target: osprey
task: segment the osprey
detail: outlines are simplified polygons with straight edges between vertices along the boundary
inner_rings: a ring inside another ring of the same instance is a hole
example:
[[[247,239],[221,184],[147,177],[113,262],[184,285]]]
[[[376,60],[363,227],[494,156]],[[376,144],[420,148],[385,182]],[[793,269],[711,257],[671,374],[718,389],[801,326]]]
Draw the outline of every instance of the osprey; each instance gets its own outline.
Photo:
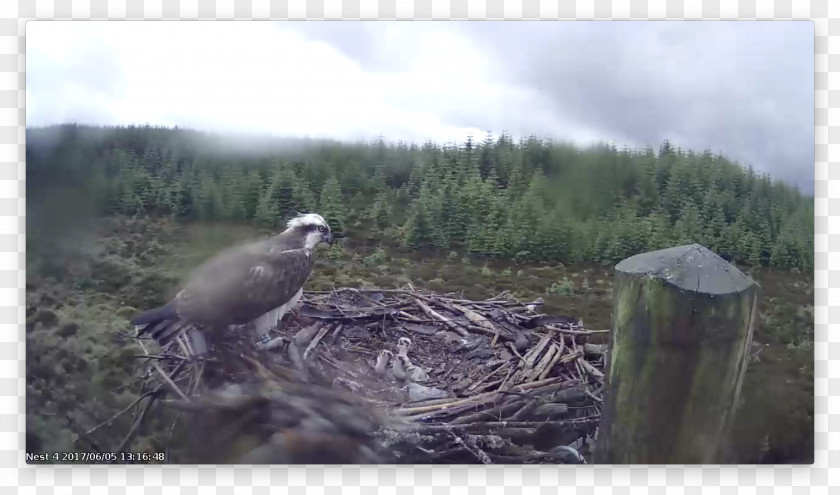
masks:
[[[314,247],[322,242],[332,245],[333,239],[328,223],[318,213],[299,214],[289,221],[285,230],[274,237],[229,249],[210,259],[194,271],[185,287],[167,304],[139,315],[132,322],[138,329],[138,336],[147,333],[162,345],[195,326],[222,327],[253,323],[256,331],[258,347],[270,344],[269,331],[276,327],[284,315],[298,303],[302,295],[302,288],[312,272]],[[201,341],[202,337],[199,332],[191,332],[194,339]]]

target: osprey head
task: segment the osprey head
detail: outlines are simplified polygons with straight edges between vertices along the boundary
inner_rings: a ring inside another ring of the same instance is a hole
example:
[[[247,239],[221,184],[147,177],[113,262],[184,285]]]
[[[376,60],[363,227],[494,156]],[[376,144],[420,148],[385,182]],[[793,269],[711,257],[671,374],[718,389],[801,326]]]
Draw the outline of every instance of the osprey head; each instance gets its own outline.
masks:
[[[332,245],[333,241],[333,237],[329,226],[325,220],[321,215],[314,213],[307,213],[305,214],[299,214],[287,223],[286,233],[294,233],[304,238],[303,243],[305,248],[310,249],[314,248],[318,243],[323,242]]]

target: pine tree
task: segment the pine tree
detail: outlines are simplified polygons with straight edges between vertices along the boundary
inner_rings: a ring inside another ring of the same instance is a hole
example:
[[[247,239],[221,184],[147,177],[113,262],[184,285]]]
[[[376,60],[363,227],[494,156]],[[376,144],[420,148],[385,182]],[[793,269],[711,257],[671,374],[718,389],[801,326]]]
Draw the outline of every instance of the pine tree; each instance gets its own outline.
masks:
[[[374,236],[402,228],[403,239],[413,246],[445,248],[489,255],[547,261],[612,262],[642,250],[660,249],[688,242],[701,242],[717,252],[757,264],[808,269],[813,267],[813,200],[791,187],[713,153],[682,151],[666,141],[658,151],[619,149],[609,143],[584,148],[528,137],[515,142],[507,133],[494,140],[489,134],[481,143],[407,145],[403,143],[335,143],[313,140],[244,151],[227,147],[215,135],[147,126],[102,129],[71,125],[53,129],[27,129],[27,194],[33,202],[56,186],[84,188],[101,214],[168,215],[191,220],[253,220],[268,226],[298,211],[320,211],[339,229],[368,223]]]
[[[341,236],[344,234],[346,225],[346,211],[342,197],[341,185],[335,176],[331,176],[326,181],[321,191],[319,209],[320,213],[327,221],[334,235]]]
[[[270,187],[266,189],[259,199],[255,209],[254,220],[258,225],[269,228],[273,227],[277,224],[279,216],[279,210],[274,200],[273,192]]]

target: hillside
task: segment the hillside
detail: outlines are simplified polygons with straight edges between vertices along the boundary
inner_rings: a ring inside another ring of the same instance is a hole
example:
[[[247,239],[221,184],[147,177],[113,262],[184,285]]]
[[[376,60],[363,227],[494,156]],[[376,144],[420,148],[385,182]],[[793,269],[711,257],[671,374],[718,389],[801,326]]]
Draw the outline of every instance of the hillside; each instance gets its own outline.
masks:
[[[367,238],[391,245],[532,261],[614,263],[632,254],[692,242],[702,243],[714,251],[752,265],[813,269],[813,200],[793,188],[707,152],[682,151],[665,142],[659,150],[619,150],[607,144],[584,148],[532,138],[513,143],[509,137],[444,145],[428,143],[421,146],[383,142],[350,144],[327,141],[233,138],[186,130],[146,127],[98,128],[71,125],[27,130],[27,196],[37,202],[52,185],[83,187],[90,208],[101,213],[168,215],[185,220],[251,222],[267,227],[296,211],[319,210],[340,235],[349,225],[363,221]]]
[[[138,309],[160,304],[175,291],[188,270],[223,247],[268,233],[290,211],[317,208],[346,236],[333,249],[319,250],[316,271],[306,289],[321,290],[336,286],[397,288],[407,282],[434,291],[462,291],[469,298],[487,298],[507,289],[522,300],[544,296],[548,312],[582,317],[589,328],[608,328],[611,314],[612,262],[642,251],[687,242],[700,242],[730,257],[762,285],[763,296],[754,352],[747,375],[733,448],[741,462],[811,462],[813,447],[813,201],[789,187],[716,156],[679,151],[666,144],[658,152],[618,150],[604,145],[583,150],[566,145],[533,140],[515,144],[505,139],[449,147],[295,141],[224,142],[214,136],[181,129],[66,127],[28,130],[27,287],[27,440],[32,450],[86,450],[81,434],[126,406],[136,397],[133,352],[120,337]],[[134,448],[155,451],[169,435],[171,418],[155,417],[135,442]],[[88,436],[105,444],[129,426],[124,417]]]

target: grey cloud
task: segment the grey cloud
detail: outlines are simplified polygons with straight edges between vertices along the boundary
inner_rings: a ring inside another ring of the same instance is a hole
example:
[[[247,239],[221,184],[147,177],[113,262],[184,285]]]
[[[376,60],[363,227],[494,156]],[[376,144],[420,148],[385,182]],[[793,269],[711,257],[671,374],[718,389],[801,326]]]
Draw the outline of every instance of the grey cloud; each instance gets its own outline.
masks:
[[[632,22],[563,22],[559,23],[518,23],[510,26],[490,23],[464,25],[465,31],[485,42],[503,63],[500,73],[516,84],[538,88],[558,114],[571,115],[578,123],[600,130],[605,139],[616,139],[619,144],[657,145],[668,137],[684,148],[717,150],[732,158],[794,184],[811,193],[813,189],[813,24],[809,22]]]
[[[668,138],[683,148],[700,150],[709,149],[799,186],[804,191],[813,192],[813,22],[570,22],[463,22],[446,24],[447,28],[467,36],[493,60],[497,78],[534,95],[534,108],[488,108],[481,114],[468,114],[454,109],[440,116],[452,125],[564,139],[569,137],[569,128],[579,127],[619,145],[656,147]],[[328,42],[371,72],[397,70],[404,61],[384,54],[386,23],[344,23],[335,28],[332,23],[308,24],[295,27],[308,36]],[[536,111],[547,112],[557,121],[533,118]],[[401,29],[423,29],[422,24],[400,24]],[[405,56],[412,54],[407,46]]]
[[[487,97],[441,88],[436,95],[449,98],[446,102],[436,101],[434,92],[417,100],[441,125],[561,139],[601,139],[632,147],[657,146],[667,137],[683,148],[718,152],[799,186],[805,192],[813,192],[814,93],[813,22],[579,22],[281,22],[272,26],[330,45],[369,74],[401,74],[419,57],[430,57],[427,35],[433,31],[454,34],[468,40],[488,62],[489,73],[480,75],[481,79],[509,90]],[[121,92],[126,85],[124,66],[147,62],[125,59],[122,53],[93,37],[73,51],[85,55],[58,62],[27,56],[27,87],[42,103],[27,110],[27,120],[40,123],[73,118],[107,125],[118,119],[113,108],[91,104],[81,109],[61,101],[70,87],[80,87],[94,95],[120,103],[132,103]],[[207,115],[186,108],[176,124],[200,126]],[[398,116],[405,105],[414,103],[411,93],[382,105]],[[394,139],[403,139],[409,123],[374,130]],[[341,121],[346,135],[361,132],[359,123]],[[153,58],[149,60],[149,71],[157,70]],[[129,105],[123,111],[132,115],[133,108]],[[458,80],[444,81],[454,88]],[[432,58],[452,54],[433,53]],[[327,66],[323,77],[331,76]]]

